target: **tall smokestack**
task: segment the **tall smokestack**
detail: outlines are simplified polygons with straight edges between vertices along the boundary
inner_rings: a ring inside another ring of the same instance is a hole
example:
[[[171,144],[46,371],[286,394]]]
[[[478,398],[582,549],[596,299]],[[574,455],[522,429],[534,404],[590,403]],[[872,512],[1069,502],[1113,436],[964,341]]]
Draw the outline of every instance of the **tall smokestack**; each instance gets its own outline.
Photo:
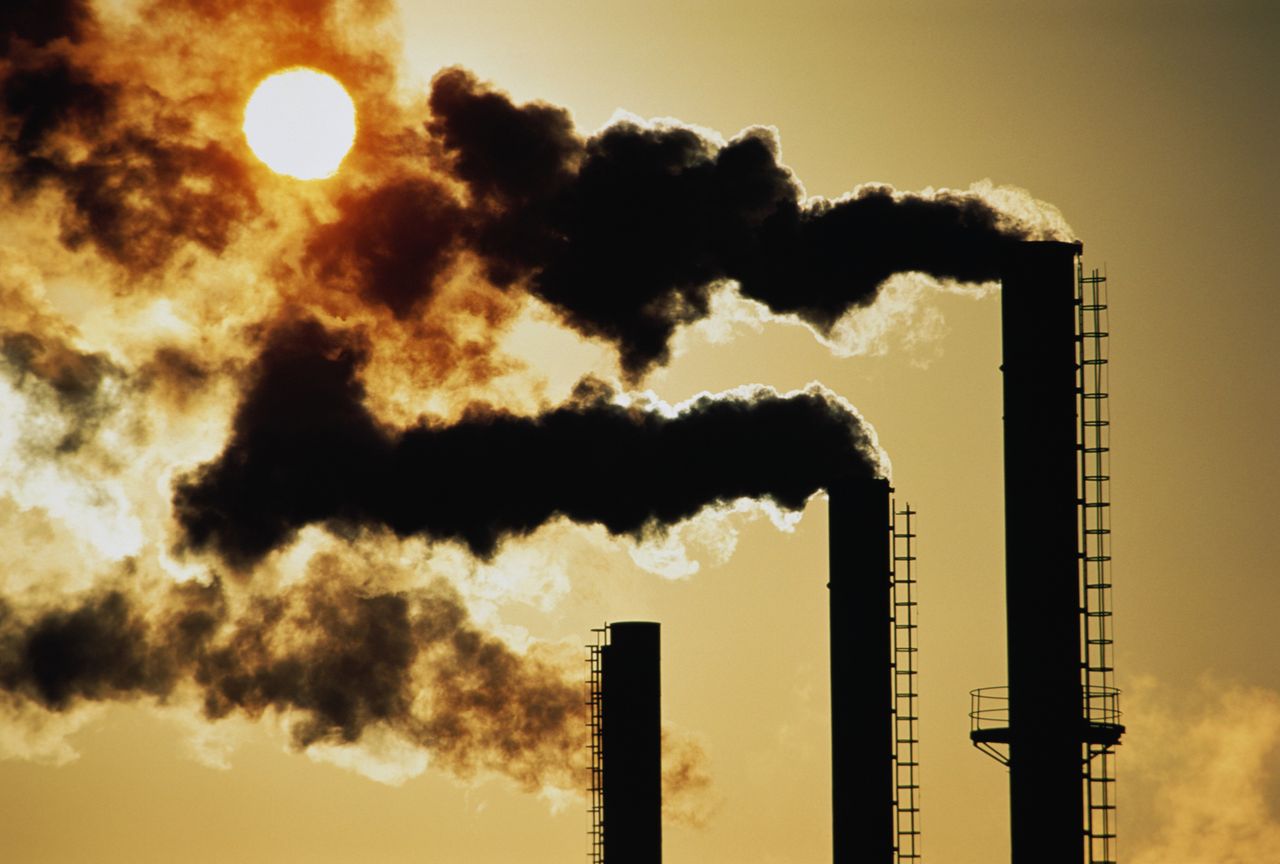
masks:
[[[857,862],[892,864],[894,851],[893,779],[893,712],[892,651],[889,626],[891,581],[890,486],[886,479],[833,482],[829,489],[829,576],[832,736],[833,861],[837,864]]]
[[[1015,864],[1080,864],[1083,849],[1081,779],[1082,706],[1080,637],[1080,598],[1077,535],[1077,395],[1075,329],[1074,257],[1083,250],[1080,243],[1024,242],[1010,246],[1002,268],[1003,385],[1005,446],[1006,564],[1012,860]]]
[[[602,676],[603,818],[604,864],[660,864],[662,858],[661,787],[660,648],[660,624],[652,622],[620,622],[609,625],[609,643],[602,648]]]

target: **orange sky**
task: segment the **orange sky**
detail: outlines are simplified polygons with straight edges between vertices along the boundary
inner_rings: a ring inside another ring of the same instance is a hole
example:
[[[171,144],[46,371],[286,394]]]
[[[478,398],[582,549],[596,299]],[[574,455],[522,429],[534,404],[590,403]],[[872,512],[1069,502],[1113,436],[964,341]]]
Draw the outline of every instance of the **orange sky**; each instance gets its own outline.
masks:
[[[253,327],[292,302],[374,333],[368,398],[378,415],[402,426],[421,414],[451,419],[473,397],[527,411],[562,398],[583,372],[617,378],[614,355],[457,272],[422,319],[400,320],[360,305],[350,284],[319,290],[326,276],[300,249],[307,225],[338,220],[346,193],[418,169],[418,140],[396,134],[426,121],[426,90],[437,69],[459,63],[513,98],[562,105],[586,135],[624,111],[642,118],[670,117],[730,137],[751,124],[776,126],[784,160],[811,195],[837,196],[865,182],[907,189],[1017,186],[1057,207],[1085,246],[1085,263],[1110,274],[1118,677],[1129,735],[1121,749],[1120,856],[1137,864],[1260,861],[1280,845],[1280,794],[1274,781],[1280,733],[1280,660],[1273,649],[1276,476],[1276,284],[1275,53],[1280,16],[1266,3],[1073,3],[1053,9],[1010,2],[729,4],[444,3],[356,4],[343,26],[317,26],[306,3],[242,16],[237,2],[129,3],[101,7],[94,30],[63,50],[125,88],[118,114],[65,131],[52,145],[75,163],[84,144],[144,128],[182,157],[196,211],[150,199],[125,214],[127,244],[81,241],[62,191],[11,197],[0,214],[0,330],[41,334],[51,369],[98,356],[116,404],[73,458],[44,456],[30,442],[69,419],[55,396],[6,372],[0,433],[0,585],[11,603],[44,602],[128,572],[140,579],[206,578],[218,565],[171,553],[170,484],[176,473],[215,457],[225,443],[241,372],[258,348]],[[280,588],[311,578],[306,556],[328,551],[405,591],[448,579],[478,625],[521,653],[535,643],[569,658],[604,619],[649,618],[663,622],[664,716],[686,748],[701,748],[712,783],[685,796],[665,834],[669,862],[818,862],[830,857],[824,503],[815,500],[789,531],[754,510],[684,525],[666,548],[556,524],[479,567],[459,548],[365,537],[351,550],[315,529],[253,577]],[[184,692],[168,698],[45,713],[5,703],[0,738],[0,802],[12,861],[564,862],[586,854],[583,801],[553,789],[531,793],[497,771],[459,777],[446,760],[391,734],[300,752],[276,712],[206,722]],[[967,742],[968,690],[1004,682],[998,298],[905,287],[862,318],[854,356],[839,356],[803,326],[720,317],[678,334],[674,360],[640,382],[669,403],[754,382],[790,391],[817,379],[858,407],[892,459],[897,492],[920,511],[924,852],[930,861],[975,864],[1007,855],[1006,775]],[[236,128],[243,100],[262,74],[300,61],[327,68],[351,87],[364,123],[356,149],[336,179],[309,186],[274,176],[249,156]],[[190,390],[163,346],[200,358],[204,386]],[[451,346],[410,367],[396,358],[441,343]]]

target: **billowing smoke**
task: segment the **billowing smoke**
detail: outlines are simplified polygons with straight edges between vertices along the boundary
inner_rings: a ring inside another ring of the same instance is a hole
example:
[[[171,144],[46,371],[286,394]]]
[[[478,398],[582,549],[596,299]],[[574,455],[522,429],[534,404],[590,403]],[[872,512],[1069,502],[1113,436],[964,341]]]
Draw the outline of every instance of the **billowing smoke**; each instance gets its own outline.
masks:
[[[584,333],[616,342],[624,369],[635,376],[668,359],[668,345],[677,326],[708,315],[710,287],[724,280],[736,280],[743,296],[763,304],[776,314],[794,314],[824,333],[853,308],[869,304],[888,276],[912,270],[963,282],[997,279],[1000,246],[1029,232],[972,194],[899,195],[886,187],[866,187],[836,201],[806,200],[798,180],[778,161],[778,143],[771,129],[749,129],[723,146],[688,128],[617,123],[586,140],[577,136],[565,111],[541,104],[517,106],[458,68],[439,74],[432,85],[430,130],[443,146],[453,171],[468,185],[479,213],[472,241],[498,285],[518,280]]]
[[[538,298],[578,332],[614,344],[623,372],[633,381],[667,360],[675,330],[710,314],[710,295],[724,284],[736,284],[742,296],[829,335],[843,316],[872,302],[885,279],[908,270],[967,283],[995,279],[1001,244],[1044,234],[1044,228],[975,192],[900,193],[883,186],[860,187],[835,200],[810,198],[781,159],[776,132],[756,126],[725,143],[676,123],[649,125],[621,120],[587,137],[577,132],[566,110],[538,102],[520,106],[461,68],[443,70],[431,84],[427,113],[394,105],[391,51],[371,35],[386,6],[377,0],[257,6],[208,0],[156,0],[142,6],[142,28],[112,29],[81,3],[57,3],[44,20],[30,3],[17,4],[2,27],[10,52],[0,76],[0,136],[11,166],[4,184],[19,201],[51,188],[61,196],[58,233],[67,248],[91,248],[138,280],[196,249],[219,256],[240,239],[289,234],[288,247],[270,267],[282,299],[348,320],[355,300],[368,316],[390,315],[402,330],[474,312],[439,302],[446,284],[468,278],[473,298],[495,291]],[[332,207],[311,207],[285,231],[266,179],[238,137],[238,113],[255,77],[300,60],[334,70],[356,93],[362,130],[342,180],[334,184]],[[101,49],[102,33],[161,41],[166,34],[219,31],[202,63],[157,45],[152,76]],[[440,348],[467,328],[432,325],[428,334],[441,370],[467,353]],[[232,42],[263,46],[251,64],[229,53]],[[501,326],[512,312],[489,301],[483,320]],[[480,361],[478,378],[496,372]]]
[[[21,40],[32,45],[39,47],[60,38],[66,38],[72,42],[79,42],[94,20],[86,0],[10,0],[0,14],[0,49],[8,53],[14,40]]]
[[[0,690],[59,713],[93,701],[171,700],[193,696],[211,721],[235,714],[258,718],[269,711],[288,719],[295,746],[357,743],[375,725],[429,752],[435,764],[466,777],[480,770],[503,772],[531,789],[550,782],[572,788],[584,743],[581,685],[566,680],[563,668],[547,660],[521,656],[472,624],[457,592],[441,581],[413,590],[379,591],[352,585],[352,577],[321,558],[311,580],[272,594],[239,598],[224,592],[220,583],[175,585],[158,594],[140,595],[125,586],[102,588],[65,605],[22,612],[0,602]]]
[[[188,121],[172,115],[148,118],[149,122],[173,126],[178,134],[160,134],[121,118],[121,87],[95,79],[94,73],[59,54],[19,59],[0,87],[0,107],[17,122],[10,149],[16,159],[14,192],[26,197],[47,185],[61,190],[67,202],[61,221],[61,239],[72,249],[87,243],[135,276],[165,264],[184,242],[193,242],[215,252],[223,250],[238,219],[256,209],[256,199],[245,165],[219,142],[188,143],[181,133]],[[89,143],[89,152],[72,154],[59,139],[68,136]]]
[[[506,353],[507,339],[526,316],[611,347],[629,384],[668,360],[678,328],[708,316],[722,287],[824,334],[873,300],[889,275],[913,270],[962,282],[994,279],[1001,245],[1023,237],[1062,236],[982,191],[905,194],[871,185],[834,200],[810,198],[782,161],[775,131],[754,127],[727,141],[680,125],[621,120],[587,136],[562,107],[514,101],[461,68],[439,72],[424,98],[402,99],[386,0],[250,3],[240,0],[143,0],[131,3],[17,0],[0,5],[0,423],[0,696],[65,716],[93,701],[199,702],[206,717],[280,715],[300,746],[356,743],[387,729],[455,771],[500,770],[527,784],[580,785],[556,773],[580,758],[579,694],[550,662],[515,652],[468,620],[460,596],[401,561],[399,583],[370,588],[361,570],[324,563],[301,537],[310,525],[332,546],[392,548],[401,540],[458,542],[482,559],[554,519],[601,525],[616,536],[649,537],[712,506],[753,498],[795,510],[834,479],[883,473],[875,435],[847,403],[816,385],[795,394],[748,387],[672,409],[586,376],[568,399],[552,394],[536,358]],[[351,91],[361,118],[356,145],[336,177],[308,186],[274,175],[250,153],[239,131],[246,96],[264,75],[299,63],[330,71]],[[283,579],[270,553],[288,547],[307,577]],[[671,775],[689,787],[706,786],[700,768]]]
[[[489,556],[504,537],[529,533],[559,515],[578,523],[599,523],[614,534],[637,534],[691,517],[707,506],[743,498],[770,499],[793,510],[837,477],[874,476],[878,469],[872,435],[855,412],[820,389],[784,396],[761,390],[745,396],[702,397],[675,416],[616,404],[607,388],[585,384],[572,402],[531,418],[477,406],[454,425],[419,425],[401,432],[384,429],[365,409],[357,373],[362,362],[361,347],[306,320],[275,331],[259,362],[255,379],[236,416],[231,441],[219,459],[182,481],[174,505],[192,549],[213,548],[234,565],[249,565],[288,540],[304,525],[326,521],[387,526],[399,534],[465,542],[478,555]]]

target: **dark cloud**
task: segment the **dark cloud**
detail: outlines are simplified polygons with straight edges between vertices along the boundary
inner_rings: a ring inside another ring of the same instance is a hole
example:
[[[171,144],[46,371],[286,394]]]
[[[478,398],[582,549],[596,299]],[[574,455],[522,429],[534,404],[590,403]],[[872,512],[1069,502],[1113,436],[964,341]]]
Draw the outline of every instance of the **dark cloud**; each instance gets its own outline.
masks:
[[[452,173],[468,184],[474,195],[508,209],[546,200],[570,182],[584,145],[575,132],[567,110],[539,102],[517,107],[504,95],[483,87],[473,74],[456,66],[441,72],[433,80],[429,103],[432,116],[427,129],[438,138],[451,161]]]
[[[358,374],[365,352],[359,343],[306,320],[276,330],[260,358],[254,380],[235,417],[233,436],[220,458],[183,478],[175,494],[175,509],[190,549],[212,549],[237,566],[251,565],[307,524],[330,522],[388,526],[398,534],[464,541],[477,554],[489,556],[504,537],[529,533],[559,515],[580,523],[599,523],[614,534],[635,534],[696,515],[703,507],[744,497],[767,498],[794,510],[836,477],[873,475],[868,432],[857,417],[825,393],[701,398],[675,417],[611,403],[606,390],[584,390],[576,400],[533,418],[475,407],[454,425],[420,425],[399,433],[383,428],[365,409]]]
[[[407,178],[342,198],[338,203],[339,219],[314,229],[306,250],[306,272],[329,289],[352,292],[369,305],[383,305],[398,317],[407,317],[431,296],[452,265],[464,224],[464,213],[454,197],[442,185],[424,178]]]
[[[1023,235],[1005,228],[997,213],[978,197],[958,194],[933,197],[899,196],[884,188],[869,188],[838,201],[806,200],[796,178],[780,163],[773,134],[756,128],[721,146],[690,129],[674,126],[651,128],[627,122],[615,124],[588,139],[577,138],[565,111],[540,104],[518,106],[463,70],[442,72],[433,83],[430,130],[440,141],[453,171],[474,193],[480,214],[471,238],[497,284],[523,283],[581,332],[615,342],[625,371],[635,377],[668,359],[669,342],[677,326],[708,314],[708,293],[719,280],[737,280],[744,295],[779,313],[795,314],[825,333],[847,311],[872,302],[881,283],[896,272],[915,271],[965,281],[996,279],[999,246]]]
[[[72,42],[78,42],[93,25],[93,13],[87,0],[6,0],[0,8],[0,52],[7,53],[13,48],[13,40],[21,40],[31,45],[40,47],[60,38],[65,38]]]
[[[30,622],[20,621],[11,609],[0,606],[0,687],[58,711],[82,700],[100,700],[165,695],[174,685],[175,671],[168,655],[156,653],[150,643],[150,628],[124,594],[115,590],[89,597],[76,607],[46,611]]]
[[[112,119],[116,110],[120,88],[97,81],[91,73],[62,55],[51,54],[31,62],[17,65],[0,81],[0,104],[12,130],[7,140],[8,147],[18,159],[15,175],[19,191],[25,191],[43,179],[58,176],[61,166],[52,152],[45,152],[51,136],[59,131],[78,136],[86,136]]]
[[[51,710],[65,711],[85,702],[178,699],[193,686],[210,720],[237,714],[256,719],[270,711],[289,715],[295,745],[359,743],[372,725],[384,726],[432,753],[434,762],[465,776],[479,770],[501,771],[530,786],[569,773],[582,747],[581,685],[566,680],[558,666],[516,652],[474,627],[456,593],[446,583],[397,592],[363,590],[333,560],[316,562],[311,579],[271,596],[255,596],[234,613],[220,583],[174,585],[157,594],[138,596],[121,589],[102,589],[64,606],[24,615],[0,601],[0,688]]]
[[[63,191],[67,205],[62,212],[61,237],[69,248],[90,244],[106,257],[136,275],[162,267],[187,242],[218,252],[226,246],[236,225],[257,210],[257,200],[244,162],[218,142],[193,140],[190,122],[178,113],[129,119],[122,107],[123,86],[98,80],[92,71],[61,55],[48,55],[28,65],[15,65],[0,84],[0,104],[12,133],[0,142],[17,160],[9,191],[21,197],[41,185],[51,185]]]
[[[215,141],[196,146],[175,142],[162,142],[131,132],[95,147],[86,161],[69,166],[59,177],[73,207],[63,220],[63,240],[72,248],[91,242],[105,256],[138,274],[164,265],[184,243],[191,242],[217,253],[224,249],[238,223],[256,209],[256,199],[244,163]]]

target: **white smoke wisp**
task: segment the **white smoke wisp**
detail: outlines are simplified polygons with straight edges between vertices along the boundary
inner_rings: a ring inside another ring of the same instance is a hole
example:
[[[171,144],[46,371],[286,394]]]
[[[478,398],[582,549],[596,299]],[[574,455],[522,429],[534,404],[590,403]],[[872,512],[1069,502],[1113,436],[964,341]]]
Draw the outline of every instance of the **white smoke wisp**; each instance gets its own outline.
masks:
[[[680,328],[673,339],[672,354],[677,358],[690,352],[700,342],[709,345],[728,345],[740,337],[761,334],[768,324],[802,328],[834,356],[839,358],[878,357],[901,352],[917,368],[925,368],[943,355],[943,344],[950,329],[938,300],[948,295],[981,301],[998,291],[998,282],[972,284],[937,278],[920,272],[907,272],[894,275],[884,282],[871,305],[852,309],[836,323],[827,334],[797,316],[775,314],[760,302],[742,296],[736,283],[724,282],[710,294],[710,311],[707,317]]]
[[[384,727],[375,726],[368,728],[357,745],[315,744],[305,750],[306,755],[313,761],[351,771],[383,785],[398,787],[425,772],[429,764],[429,755],[419,745]]]
[[[1045,201],[1035,198],[1028,190],[1008,184],[996,184],[988,178],[970,184],[966,192],[983,200],[1005,218],[1004,227],[1023,232],[1029,240],[1043,240],[1072,241],[1078,239],[1058,207]]]
[[[802,517],[802,511],[786,511],[770,501],[741,498],[723,506],[707,508],[694,517],[669,527],[662,535],[650,536],[629,546],[628,551],[632,561],[643,570],[673,581],[688,579],[701,571],[703,564],[712,567],[724,566],[736,551],[741,530],[763,518],[768,520],[774,528],[784,533],[793,533]]]
[[[0,696],[0,760],[19,760],[61,767],[77,760],[80,754],[71,740],[72,736],[101,715],[106,709],[99,705],[89,705],[70,712],[55,712],[8,695]]]

